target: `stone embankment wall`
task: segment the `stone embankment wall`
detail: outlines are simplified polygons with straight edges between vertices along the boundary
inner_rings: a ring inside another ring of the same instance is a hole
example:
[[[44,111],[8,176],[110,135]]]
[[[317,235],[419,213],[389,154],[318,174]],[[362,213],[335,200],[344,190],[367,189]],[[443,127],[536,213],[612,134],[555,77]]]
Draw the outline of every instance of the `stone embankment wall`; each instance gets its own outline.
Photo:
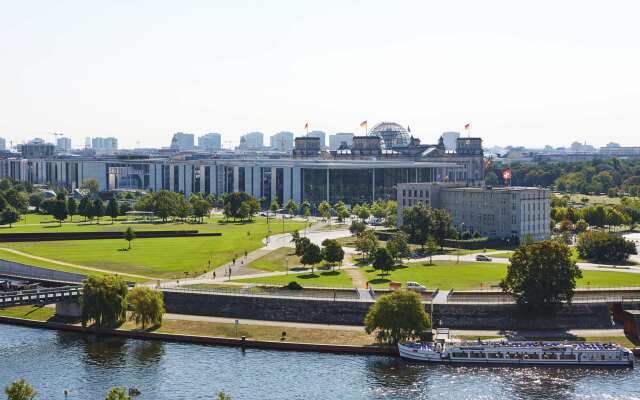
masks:
[[[165,291],[164,295],[167,312],[175,313],[225,317],[311,323],[330,324],[361,325],[372,302],[291,299],[272,297],[256,297],[213,294],[205,294]],[[608,304],[601,303],[576,304],[563,308],[556,316],[542,316],[536,317],[520,313],[515,305],[449,304],[434,304],[433,322],[441,321],[442,326],[457,329],[498,329],[502,330],[521,329],[535,330],[554,329],[601,329],[613,327]],[[431,308],[427,303],[426,307],[429,312]]]
[[[11,261],[0,259],[0,275],[4,274],[8,276],[39,280],[61,282],[69,282],[80,283],[87,278],[85,275],[65,272],[42,268]]]

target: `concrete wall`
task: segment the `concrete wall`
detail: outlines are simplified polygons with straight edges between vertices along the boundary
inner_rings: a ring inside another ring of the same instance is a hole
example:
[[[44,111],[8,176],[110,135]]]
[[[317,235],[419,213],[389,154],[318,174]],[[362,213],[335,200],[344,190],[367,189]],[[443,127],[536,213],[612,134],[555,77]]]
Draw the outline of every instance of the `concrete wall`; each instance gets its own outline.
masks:
[[[85,275],[78,274],[59,271],[38,267],[31,266],[15,262],[0,259],[0,274],[4,274],[10,276],[28,278],[67,282],[75,282],[79,283],[86,279]]]
[[[298,322],[355,325],[361,325],[372,302],[362,302],[290,299],[284,298],[256,297],[178,292],[165,291],[164,295],[167,312],[199,315]],[[555,316],[538,318],[519,313],[515,305],[434,305],[434,321],[442,320],[442,326],[460,329],[529,329],[534,330],[549,329],[612,328],[608,304],[576,304],[564,308]],[[427,303],[425,306],[428,312],[430,307]]]

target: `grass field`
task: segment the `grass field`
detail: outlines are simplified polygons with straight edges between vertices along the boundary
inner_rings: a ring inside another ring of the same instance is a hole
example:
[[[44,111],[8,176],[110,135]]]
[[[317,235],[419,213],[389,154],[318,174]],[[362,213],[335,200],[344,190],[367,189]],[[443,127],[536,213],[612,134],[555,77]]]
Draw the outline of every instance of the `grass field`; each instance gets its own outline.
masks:
[[[23,306],[19,306],[4,308],[0,308],[0,316],[4,316],[8,317],[28,319],[40,321],[47,321],[55,315],[55,308],[51,307],[41,307],[33,305],[25,305]]]
[[[316,270],[313,274],[309,272],[307,273],[283,275],[256,278],[236,279],[232,280],[233,282],[250,283],[261,283],[275,285],[285,285],[290,282],[294,281],[303,286],[330,287],[352,287],[352,282],[350,277],[344,270],[324,271],[320,271]]]
[[[294,248],[282,247],[267,254],[246,265],[246,267],[267,271],[286,271],[287,264],[291,268],[300,265],[300,258],[294,254]],[[288,264],[284,261],[288,259]]]
[[[371,285],[375,287],[387,287],[390,280],[403,283],[403,286],[408,280],[420,283],[428,288],[438,288],[445,290],[454,288],[459,290],[470,289],[489,288],[497,286],[499,282],[506,274],[506,265],[493,263],[464,263],[456,264],[452,261],[436,261],[433,266],[426,263],[411,263],[404,267],[397,268],[389,275],[381,276],[380,272],[367,267],[365,271]],[[640,286],[640,274],[621,272],[595,271],[582,271],[584,278],[577,280],[577,287],[611,287]]]
[[[504,252],[500,253],[496,253],[488,255],[489,257],[494,258],[510,258],[513,253],[514,252]]]
[[[212,267],[222,265],[236,256],[256,249],[262,246],[262,239],[269,233],[265,218],[257,218],[255,222],[246,224],[234,223],[226,223],[217,218],[206,224],[134,224],[135,230],[168,230],[195,229],[201,232],[222,232],[221,237],[169,238],[135,239],[132,243],[132,249],[126,252],[127,242],[123,239],[40,242],[10,243],[1,243],[0,247],[9,247],[31,254],[55,260],[103,269],[119,273],[129,273],[158,278],[172,278],[188,274],[200,274],[207,270],[209,261]],[[63,224],[62,229],[67,232],[80,231],[114,230],[121,231],[126,229],[126,224],[81,225],[75,224]],[[297,221],[286,221],[285,231],[300,229],[305,223]],[[37,226],[25,226],[26,231],[59,231],[60,228],[45,228]],[[273,233],[281,233],[282,223],[271,226]],[[47,267],[62,270],[61,266],[50,263]]]

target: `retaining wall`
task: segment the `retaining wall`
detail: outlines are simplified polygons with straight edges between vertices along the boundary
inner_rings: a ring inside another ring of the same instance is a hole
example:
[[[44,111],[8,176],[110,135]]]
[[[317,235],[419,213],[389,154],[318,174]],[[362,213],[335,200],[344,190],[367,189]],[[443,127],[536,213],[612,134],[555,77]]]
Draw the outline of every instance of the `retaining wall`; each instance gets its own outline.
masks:
[[[11,261],[0,259],[0,275],[6,275],[14,277],[30,278],[36,280],[67,282],[80,283],[86,279],[85,275],[59,271],[38,267],[28,265]]]
[[[173,313],[223,317],[328,324],[362,325],[367,312],[372,303],[368,302],[291,299],[275,297],[258,297],[211,294],[188,293],[164,291],[165,306],[168,312]],[[496,329],[503,330],[524,329],[531,330],[554,329],[601,329],[613,327],[608,305],[604,302],[591,304],[575,304],[562,308],[556,316],[536,316],[521,313],[515,305],[501,304],[491,305],[481,304],[434,304],[433,322],[442,321],[442,326],[457,329]],[[425,303],[425,308],[430,312],[430,305]]]

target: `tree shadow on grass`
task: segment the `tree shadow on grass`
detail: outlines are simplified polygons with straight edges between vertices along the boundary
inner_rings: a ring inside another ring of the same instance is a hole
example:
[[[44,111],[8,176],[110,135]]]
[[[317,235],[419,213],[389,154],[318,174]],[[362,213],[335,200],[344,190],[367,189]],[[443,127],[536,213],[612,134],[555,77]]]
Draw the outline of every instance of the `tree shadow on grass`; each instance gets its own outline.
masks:
[[[298,278],[301,279],[312,279],[319,278],[320,276],[314,273],[307,273],[309,274],[299,275],[298,274]]]
[[[340,272],[338,271],[332,270],[330,271],[325,271],[320,273],[320,275],[325,276],[335,276],[340,275]]]
[[[369,280],[369,284],[383,284],[390,283],[391,281],[390,279],[386,278],[375,278],[377,279],[373,279]]]

